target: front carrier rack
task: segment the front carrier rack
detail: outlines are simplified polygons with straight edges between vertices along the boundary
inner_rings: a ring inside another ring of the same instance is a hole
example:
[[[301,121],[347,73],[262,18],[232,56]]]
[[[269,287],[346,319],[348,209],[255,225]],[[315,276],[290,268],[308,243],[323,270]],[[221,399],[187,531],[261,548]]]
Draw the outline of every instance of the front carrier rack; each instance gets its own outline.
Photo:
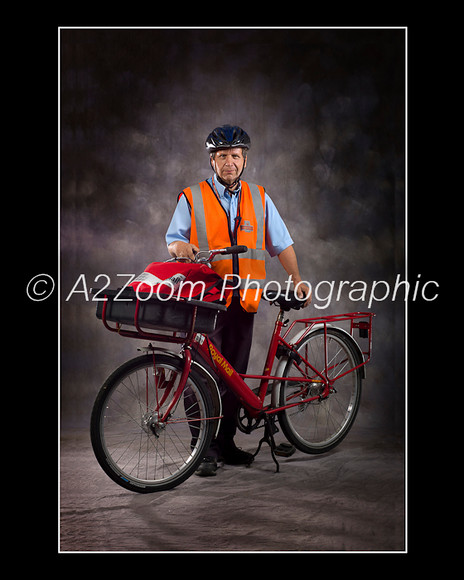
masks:
[[[166,342],[183,343],[192,338],[195,333],[210,333],[215,329],[218,313],[227,309],[223,303],[180,298],[164,300],[154,296],[148,297],[143,293],[135,293],[132,289],[118,290],[105,289],[102,293],[101,289],[91,289],[91,294],[99,294],[104,296],[97,301],[96,317],[102,320],[105,328],[122,336],[139,339],[160,340]],[[152,332],[146,329],[151,329],[159,331],[166,331],[170,334],[161,334],[157,332]],[[135,330],[122,327],[131,325]],[[116,326],[111,326],[108,322],[114,322]]]

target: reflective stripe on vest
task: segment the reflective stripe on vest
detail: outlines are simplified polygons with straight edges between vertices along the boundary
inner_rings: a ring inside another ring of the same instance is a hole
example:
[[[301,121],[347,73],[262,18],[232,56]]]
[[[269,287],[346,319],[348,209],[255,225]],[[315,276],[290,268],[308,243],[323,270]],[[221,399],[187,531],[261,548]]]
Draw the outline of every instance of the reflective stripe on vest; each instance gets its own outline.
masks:
[[[245,253],[238,255],[239,272],[233,271],[233,260],[231,256],[217,256],[211,264],[213,269],[224,278],[226,274],[239,274],[241,278],[240,288],[249,288],[244,297],[241,290],[242,304],[246,311],[254,312],[257,310],[262,291],[256,292],[257,283],[261,286],[265,279],[265,204],[264,189],[256,185],[247,183],[242,181],[242,190],[240,204],[240,213],[242,220],[236,234],[236,244],[245,245],[250,249]],[[202,250],[224,247],[233,244],[229,231],[229,217],[207,182],[205,181],[183,191],[191,206],[192,212],[192,221],[190,242],[196,245]],[[232,285],[237,286],[236,279],[231,279]]]

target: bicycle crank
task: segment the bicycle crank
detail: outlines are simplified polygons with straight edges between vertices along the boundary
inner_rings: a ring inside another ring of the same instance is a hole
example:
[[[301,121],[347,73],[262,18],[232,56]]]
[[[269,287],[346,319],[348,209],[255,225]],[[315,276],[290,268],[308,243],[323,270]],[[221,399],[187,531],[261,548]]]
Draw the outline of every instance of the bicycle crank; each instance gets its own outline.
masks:
[[[238,429],[245,434],[249,434],[253,431],[258,428],[261,421],[262,417],[252,418],[244,408],[240,407],[237,412],[236,420]]]

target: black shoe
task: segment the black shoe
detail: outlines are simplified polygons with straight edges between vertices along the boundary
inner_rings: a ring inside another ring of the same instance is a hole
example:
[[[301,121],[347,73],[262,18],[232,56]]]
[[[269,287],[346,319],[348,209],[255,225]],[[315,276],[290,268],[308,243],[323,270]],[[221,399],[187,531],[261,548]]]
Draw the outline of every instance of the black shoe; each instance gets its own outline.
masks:
[[[217,462],[215,458],[209,456],[204,458],[195,472],[195,475],[202,477],[215,476],[217,468]]]
[[[253,455],[238,448],[233,444],[222,451],[222,456],[224,463],[231,465],[248,465],[252,463],[254,459]]]

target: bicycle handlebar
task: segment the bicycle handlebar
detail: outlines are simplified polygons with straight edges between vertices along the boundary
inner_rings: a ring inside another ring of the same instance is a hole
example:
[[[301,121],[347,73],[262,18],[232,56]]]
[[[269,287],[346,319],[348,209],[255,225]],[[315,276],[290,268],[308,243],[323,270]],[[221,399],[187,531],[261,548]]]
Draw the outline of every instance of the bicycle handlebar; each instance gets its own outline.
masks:
[[[288,312],[291,308],[296,310],[303,308],[306,297],[301,298],[296,295],[288,296],[287,293],[283,293],[276,291],[267,291],[267,293],[263,294],[263,298],[270,302],[278,305],[283,310]],[[201,250],[195,254],[193,262],[196,263],[203,264],[211,262],[216,255],[227,255],[244,253],[248,251],[248,247],[243,245],[236,245],[223,248],[208,250]],[[185,260],[190,261],[190,258],[174,258],[174,260]]]
[[[228,254],[234,254],[245,253],[248,249],[248,247],[243,245],[234,245],[236,246],[232,246],[219,250],[221,253]]]
[[[243,245],[235,245],[229,247],[217,249],[207,250],[201,250],[196,254],[194,259],[195,263],[207,263],[212,261],[216,255],[223,255],[238,254],[247,252],[248,247]]]

